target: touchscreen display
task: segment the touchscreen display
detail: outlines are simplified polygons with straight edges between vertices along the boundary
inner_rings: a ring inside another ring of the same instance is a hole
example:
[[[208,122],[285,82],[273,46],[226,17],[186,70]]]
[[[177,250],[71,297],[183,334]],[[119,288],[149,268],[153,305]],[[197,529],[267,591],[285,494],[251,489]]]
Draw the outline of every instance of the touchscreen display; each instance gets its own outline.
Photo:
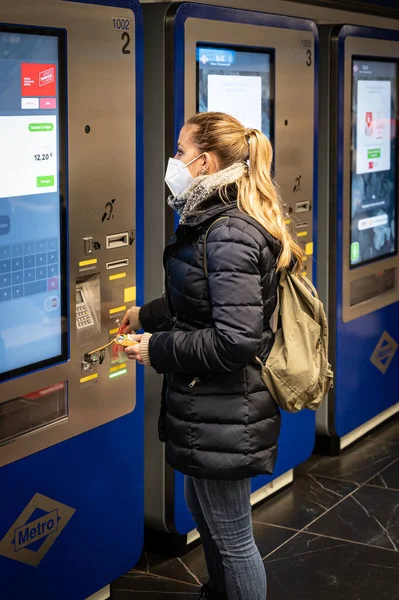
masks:
[[[64,34],[60,31],[37,28],[22,28],[0,24],[0,163],[1,167],[0,188],[0,381],[17,375],[58,362],[67,357],[67,332],[62,333],[62,320],[66,317],[65,226],[65,198],[64,194],[65,156],[63,69]]]
[[[246,50],[229,47],[211,46],[197,43],[197,112],[216,111],[225,112],[235,117],[246,127],[251,127],[260,130],[270,138],[272,134],[272,104],[273,96],[271,70],[271,54],[267,52]]]
[[[396,138],[398,66],[396,62],[380,61],[357,58],[353,62],[352,117],[352,160],[351,183],[351,241],[350,262],[353,267],[394,254],[397,248],[397,204],[398,150]]]

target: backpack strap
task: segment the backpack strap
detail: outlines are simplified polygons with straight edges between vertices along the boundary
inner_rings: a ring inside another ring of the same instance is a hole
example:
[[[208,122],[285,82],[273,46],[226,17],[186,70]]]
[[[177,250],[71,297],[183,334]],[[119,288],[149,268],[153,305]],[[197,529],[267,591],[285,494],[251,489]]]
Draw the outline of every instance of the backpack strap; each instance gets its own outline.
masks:
[[[316,289],[313,284],[309,279],[304,277],[304,276],[299,274],[298,276],[309,289],[310,287],[310,290],[315,298],[319,300],[319,295]]]

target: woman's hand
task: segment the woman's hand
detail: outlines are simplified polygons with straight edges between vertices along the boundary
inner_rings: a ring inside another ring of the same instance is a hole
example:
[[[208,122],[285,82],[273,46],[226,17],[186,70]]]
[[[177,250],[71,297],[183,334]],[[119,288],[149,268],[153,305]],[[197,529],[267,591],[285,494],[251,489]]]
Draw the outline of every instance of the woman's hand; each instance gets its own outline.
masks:
[[[139,315],[140,307],[131,307],[125,314],[122,321],[120,328],[122,332],[127,334],[140,329],[141,328],[139,320]]]
[[[142,337],[142,335],[137,335],[133,337],[138,343],[128,347],[124,348],[124,351],[128,359],[132,360],[136,360],[139,364],[143,364],[143,362],[140,350],[140,344]],[[122,324],[123,326],[123,321]]]

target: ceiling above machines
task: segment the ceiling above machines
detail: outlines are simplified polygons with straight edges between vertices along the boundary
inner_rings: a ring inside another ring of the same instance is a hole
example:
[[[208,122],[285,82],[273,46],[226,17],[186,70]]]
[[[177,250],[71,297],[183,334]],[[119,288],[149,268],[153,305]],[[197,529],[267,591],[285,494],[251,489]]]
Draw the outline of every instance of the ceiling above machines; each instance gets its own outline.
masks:
[[[358,25],[394,29],[399,29],[399,0],[309,0],[305,2],[299,0],[198,0],[199,3],[211,4],[284,15],[309,18],[320,24],[332,24],[349,23]],[[154,0],[141,0],[142,4],[154,3]],[[167,4],[181,0],[161,0]]]

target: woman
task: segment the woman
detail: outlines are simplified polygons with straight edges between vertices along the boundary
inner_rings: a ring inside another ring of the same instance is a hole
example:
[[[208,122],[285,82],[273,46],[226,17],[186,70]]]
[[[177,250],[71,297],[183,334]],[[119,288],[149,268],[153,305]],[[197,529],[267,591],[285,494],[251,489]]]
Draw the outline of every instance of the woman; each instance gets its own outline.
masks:
[[[274,341],[270,321],[276,307],[278,272],[294,260],[300,265],[303,253],[287,231],[280,201],[271,177],[272,149],[269,140],[260,131],[245,128],[233,117],[220,113],[201,113],[190,119],[180,133],[177,154],[169,163],[165,179],[172,192],[169,204],[180,216],[179,227],[165,250],[166,292],[164,297],[139,308],[135,307],[126,312],[123,324],[133,330],[143,329],[147,332],[137,338],[138,344],[125,350],[127,356],[166,375],[160,422],[160,437],[166,444],[166,457],[170,465],[186,475],[186,499],[201,536],[210,580],[202,589],[200,598],[239,600],[266,600],[266,579],[264,567],[253,537],[250,498],[250,477],[272,473],[276,459],[280,422],[279,410],[261,380],[257,357],[265,362]]]

